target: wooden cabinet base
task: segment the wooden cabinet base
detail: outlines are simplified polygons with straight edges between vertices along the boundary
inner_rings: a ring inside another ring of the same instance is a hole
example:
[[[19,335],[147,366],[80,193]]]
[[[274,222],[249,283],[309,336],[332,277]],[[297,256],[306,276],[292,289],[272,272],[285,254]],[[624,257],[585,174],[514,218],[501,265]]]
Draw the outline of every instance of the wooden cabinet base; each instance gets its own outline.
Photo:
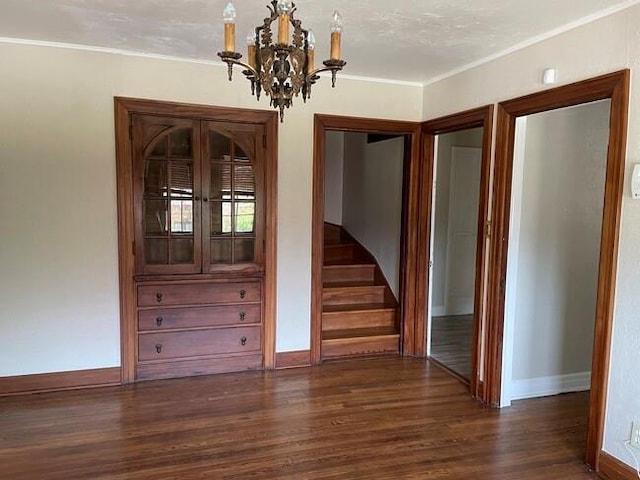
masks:
[[[248,370],[262,370],[262,354],[256,354],[254,355],[245,355],[234,357],[203,359],[194,359],[178,361],[146,364],[140,364],[137,366],[136,377],[136,381],[142,381],[163,379],[233,372]]]

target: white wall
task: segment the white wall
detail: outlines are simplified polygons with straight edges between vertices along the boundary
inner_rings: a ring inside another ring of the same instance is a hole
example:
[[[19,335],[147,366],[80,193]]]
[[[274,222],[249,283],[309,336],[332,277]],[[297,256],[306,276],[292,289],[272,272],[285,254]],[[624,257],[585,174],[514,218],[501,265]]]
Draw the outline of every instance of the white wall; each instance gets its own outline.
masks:
[[[476,128],[439,135],[437,155],[435,203],[434,220],[432,291],[432,312],[434,316],[450,314],[445,309],[446,281],[447,238],[449,214],[450,180],[451,176],[451,156],[453,147],[482,147],[483,128]]]
[[[344,146],[344,132],[330,131],[326,133],[325,183],[324,214],[324,221],[336,225],[342,225],[343,195]]]
[[[51,47],[0,43],[0,273],[0,376],[119,366],[119,326],[114,125],[113,96],[123,96],[212,105],[269,109],[267,98],[258,103],[251,97],[248,83],[237,70],[233,82],[227,82],[226,67],[186,62]],[[309,349],[310,334],[310,292],[313,113],[408,120],[420,120],[422,88],[340,79],[333,90],[329,79],[323,78],[314,88],[313,99],[305,104],[298,98],[279,127],[278,192],[277,351]]]
[[[583,385],[570,384],[567,389],[588,389],[594,331],[602,218],[609,126],[610,100],[591,104],[527,116],[520,211],[512,211],[520,229],[516,272],[509,266],[508,276],[517,275],[513,316],[514,327],[513,394],[520,399],[557,391],[531,390],[532,379],[559,377],[556,387],[562,383],[562,378],[574,378],[574,374],[582,374]]]
[[[640,419],[640,370],[637,365],[640,346],[640,296],[637,289],[640,284],[640,250],[637,245],[640,234],[640,202],[631,200],[628,182],[632,164],[640,162],[640,91],[636,84],[640,68],[640,6],[634,6],[626,10],[567,32],[425,87],[423,119],[428,119],[516,97],[544,89],[540,81],[544,68],[557,67],[561,83],[576,81],[628,67],[632,69],[632,79],[629,136],[625,188],[623,201],[618,273],[606,420],[604,450],[631,465],[633,461],[621,443],[629,438],[632,420]]]
[[[346,230],[368,250],[376,259],[396,298],[399,299],[399,268],[401,248],[401,227],[404,145],[403,137],[367,144],[367,134],[345,133],[343,217],[343,224]]]

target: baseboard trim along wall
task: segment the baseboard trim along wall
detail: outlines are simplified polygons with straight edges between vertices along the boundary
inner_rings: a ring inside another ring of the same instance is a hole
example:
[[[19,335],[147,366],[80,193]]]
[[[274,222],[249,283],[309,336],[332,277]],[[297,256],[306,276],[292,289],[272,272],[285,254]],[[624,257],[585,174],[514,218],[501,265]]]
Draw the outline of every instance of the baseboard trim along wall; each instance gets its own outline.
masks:
[[[601,451],[599,455],[599,475],[606,480],[637,480],[638,476],[637,472],[619,460],[603,451]]]
[[[311,365],[310,356],[310,350],[302,350],[296,351],[280,352],[276,353],[276,369],[296,368],[301,367],[306,367]]]
[[[541,397],[573,392],[588,391],[590,388],[591,375],[589,371],[579,373],[519,380],[513,380],[510,387],[511,393],[511,400],[515,400]]]
[[[120,367],[107,368],[39,374],[4,377],[0,377],[0,397],[18,395],[101,387],[121,385],[121,371]]]

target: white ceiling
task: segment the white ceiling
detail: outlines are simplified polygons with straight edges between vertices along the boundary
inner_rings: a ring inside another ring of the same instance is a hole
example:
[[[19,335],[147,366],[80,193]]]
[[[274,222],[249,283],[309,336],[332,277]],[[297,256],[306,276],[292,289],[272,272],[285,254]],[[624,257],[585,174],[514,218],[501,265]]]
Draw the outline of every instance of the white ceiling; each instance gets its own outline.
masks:
[[[328,54],[329,21],[333,9],[338,8],[344,17],[343,56],[348,62],[344,74],[414,82],[424,82],[503,51],[521,43],[589,17],[635,4],[637,0],[322,0],[297,0],[298,16],[305,27],[315,30],[318,45],[316,59],[326,58]],[[227,0],[0,0],[0,37],[76,44],[203,60],[217,60],[216,53],[222,46],[222,11]],[[244,49],[245,37],[252,23],[257,24],[267,15],[266,0],[236,0],[235,5],[238,15],[238,49]]]

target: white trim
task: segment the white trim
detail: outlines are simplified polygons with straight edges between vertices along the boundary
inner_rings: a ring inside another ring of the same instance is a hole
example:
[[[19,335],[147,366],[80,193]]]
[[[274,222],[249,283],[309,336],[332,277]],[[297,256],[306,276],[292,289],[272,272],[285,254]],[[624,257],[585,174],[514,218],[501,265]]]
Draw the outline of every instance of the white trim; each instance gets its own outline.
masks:
[[[417,82],[400,80],[379,78],[375,77],[370,77],[346,74],[341,72],[338,76],[338,80],[342,79],[374,83],[391,84],[401,86],[406,86],[423,88],[426,85],[422,82]],[[318,75],[321,77],[331,77],[331,72],[323,72]]]
[[[504,50],[454,69],[434,77],[423,82],[423,86],[429,86],[443,80],[485,64],[497,59],[541,42],[577,28],[622,11],[640,3],[640,0],[627,0],[627,1],[573,21],[545,33],[532,37]]]
[[[511,382],[511,401],[516,400],[530,398],[535,398],[556,395],[564,393],[586,391],[590,390],[591,376],[590,372],[577,373],[546,377],[542,377],[519,380],[515,380]]]

